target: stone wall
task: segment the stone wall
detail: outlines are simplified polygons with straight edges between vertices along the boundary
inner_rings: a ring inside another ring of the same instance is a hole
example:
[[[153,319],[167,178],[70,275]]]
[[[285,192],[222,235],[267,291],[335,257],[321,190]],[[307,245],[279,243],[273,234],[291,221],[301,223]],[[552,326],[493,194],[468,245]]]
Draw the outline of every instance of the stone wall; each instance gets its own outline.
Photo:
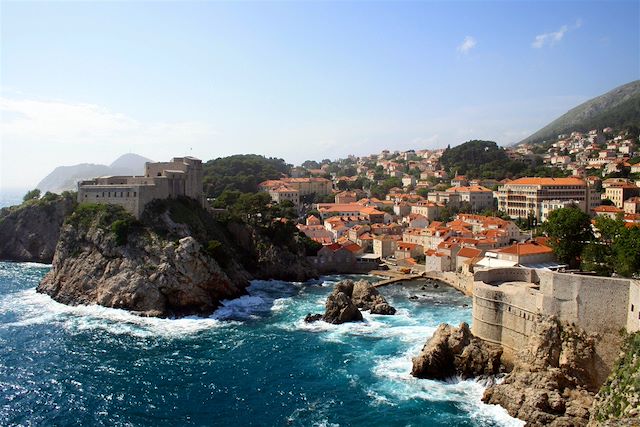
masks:
[[[473,294],[473,319],[472,330],[475,335],[490,342],[501,344],[505,351],[504,356],[506,364],[524,346],[540,315],[556,316],[562,321],[576,325],[587,332],[598,336],[597,349],[603,373],[610,367],[615,358],[614,343],[619,340],[619,331],[624,328],[635,331],[639,327],[638,312],[640,308],[640,287],[634,280],[576,275],[521,268],[498,268],[477,271],[474,275]]]

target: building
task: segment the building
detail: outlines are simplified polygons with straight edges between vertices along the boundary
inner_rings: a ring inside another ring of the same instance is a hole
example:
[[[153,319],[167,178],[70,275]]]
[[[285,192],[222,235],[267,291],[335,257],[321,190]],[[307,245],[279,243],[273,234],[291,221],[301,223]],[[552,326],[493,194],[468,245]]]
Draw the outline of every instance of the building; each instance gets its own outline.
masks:
[[[624,213],[623,209],[613,206],[602,205],[592,210],[596,216],[607,216],[612,219],[617,219],[618,216],[622,216]]]
[[[396,246],[401,237],[393,235],[382,235],[373,237],[373,254],[381,258],[385,258],[395,254]]]
[[[396,246],[396,249],[394,253],[397,260],[410,258],[414,258],[418,256],[424,256],[424,251],[422,246],[414,243],[410,243],[399,241]]]
[[[77,199],[79,203],[89,203],[112,204],[121,206],[137,218],[141,216],[146,205],[154,199],[165,199],[183,196],[198,200],[204,207],[205,199],[203,188],[203,173],[201,160],[191,157],[177,157],[168,162],[146,162],[144,176],[106,176],[78,182],[78,192]]]
[[[493,191],[487,188],[480,186],[456,186],[445,190],[449,193],[454,193],[460,196],[459,202],[466,202],[470,204],[472,210],[479,211],[493,208]]]
[[[327,179],[319,177],[311,177],[309,178],[284,178],[277,180],[270,180],[264,181],[258,186],[261,191],[269,191],[271,188],[284,186],[298,191],[300,197],[312,194],[321,195],[327,195],[332,193],[332,182]]]
[[[277,203],[280,203],[286,200],[290,202],[295,206],[299,206],[300,198],[299,191],[286,185],[282,185],[277,187],[271,187],[267,190],[272,200]]]
[[[513,218],[525,218],[532,216],[540,221],[542,217],[542,205],[544,201],[554,200],[559,202],[566,201],[573,201],[584,213],[590,213],[592,208],[599,204],[599,196],[584,180],[574,177],[569,178],[522,178],[511,181],[499,187],[497,192],[498,200],[498,209],[503,211]]]
[[[342,191],[344,192],[337,193],[335,196],[335,203],[338,204],[344,204],[355,203],[358,199],[357,195],[355,191]]]
[[[620,208],[624,208],[624,201],[635,196],[640,196],[640,188],[633,184],[625,183],[621,183],[608,186],[605,190],[605,197],[609,199],[614,203],[616,207]]]
[[[440,215],[441,209],[445,206],[440,204],[426,201],[421,201],[411,205],[411,213],[421,215],[426,218],[430,221],[437,219]]]
[[[633,197],[624,201],[624,212],[628,214],[635,214],[640,213],[640,197]]]

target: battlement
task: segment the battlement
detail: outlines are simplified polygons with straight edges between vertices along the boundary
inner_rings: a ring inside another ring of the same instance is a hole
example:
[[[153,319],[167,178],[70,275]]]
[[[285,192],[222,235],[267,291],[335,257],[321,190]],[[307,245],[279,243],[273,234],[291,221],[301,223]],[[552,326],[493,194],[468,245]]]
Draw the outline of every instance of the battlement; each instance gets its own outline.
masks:
[[[122,206],[137,218],[141,216],[147,203],[155,199],[164,199],[182,196],[193,198],[204,205],[202,161],[192,157],[173,158],[171,162],[146,162],[144,176],[106,176],[78,182],[78,203],[92,203],[113,204]]]

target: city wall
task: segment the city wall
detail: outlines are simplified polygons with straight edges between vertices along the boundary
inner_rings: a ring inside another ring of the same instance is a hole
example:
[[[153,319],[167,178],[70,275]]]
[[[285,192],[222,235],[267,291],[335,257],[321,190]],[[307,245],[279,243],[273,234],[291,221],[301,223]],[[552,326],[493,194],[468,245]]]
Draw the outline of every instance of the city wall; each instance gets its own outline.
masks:
[[[619,331],[625,328],[630,331],[639,330],[638,307],[640,300],[640,286],[637,281],[623,279],[555,273],[550,271],[519,268],[497,268],[477,271],[474,275],[473,292],[472,330],[475,335],[483,339],[503,346],[505,363],[509,363],[517,352],[525,347],[539,316],[556,316],[562,321],[575,324],[588,333],[597,335],[596,351],[603,365],[610,367],[616,356]]]

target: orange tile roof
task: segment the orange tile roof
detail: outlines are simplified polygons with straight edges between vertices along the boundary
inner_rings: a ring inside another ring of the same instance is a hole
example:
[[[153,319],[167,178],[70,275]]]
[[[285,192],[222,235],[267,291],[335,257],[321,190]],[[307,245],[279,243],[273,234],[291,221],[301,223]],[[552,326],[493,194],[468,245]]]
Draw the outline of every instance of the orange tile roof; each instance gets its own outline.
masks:
[[[482,186],[464,186],[460,187],[452,187],[446,190],[448,192],[456,192],[454,193],[461,192],[492,192],[492,190]]]
[[[496,250],[496,252],[511,254],[528,255],[538,254],[549,253],[553,252],[553,249],[547,246],[534,242],[528,243],[517,243],[511,246],[504,248]]]
[[[593,209],[594,212],[599,212],[618,213],[623,212],[623,210],[614,206],[601,205]]]
[[[458,252],[458,256],[460,257],[473,258],[478,256],[482,254],[482,250],[469,247],[464,247]]]
[[[582,179],[578,178],[548,178],[528,177],[524,177],[508,182],[509,185],[532,185],[555,186],[582,186],[586,185]]]

